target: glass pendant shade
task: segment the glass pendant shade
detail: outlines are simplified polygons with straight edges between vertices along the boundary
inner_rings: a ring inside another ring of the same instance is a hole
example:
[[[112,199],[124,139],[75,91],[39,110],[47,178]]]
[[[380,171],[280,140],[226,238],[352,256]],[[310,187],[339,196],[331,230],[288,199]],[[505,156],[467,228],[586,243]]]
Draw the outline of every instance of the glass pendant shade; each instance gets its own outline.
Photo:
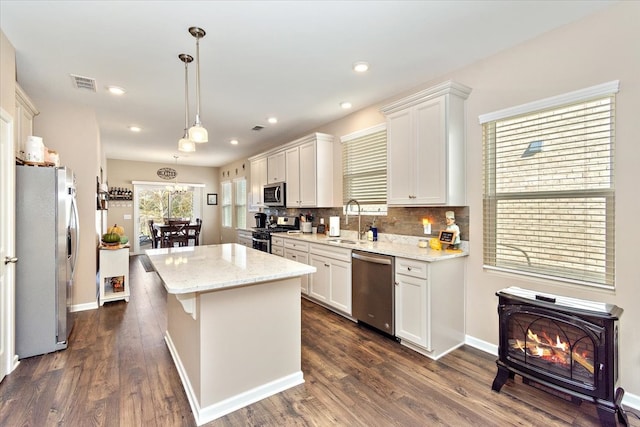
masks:
[[[179,140],[178,147],[179,151],[184,152],[194,152],[196,151],[196,147],[195,143],[191,140],[189,139],[188,134]]]
[[[208,134],[207,130],[198,123],[190,128],[188,132],[190,140],[196,143],[204,143],[208,142]]]

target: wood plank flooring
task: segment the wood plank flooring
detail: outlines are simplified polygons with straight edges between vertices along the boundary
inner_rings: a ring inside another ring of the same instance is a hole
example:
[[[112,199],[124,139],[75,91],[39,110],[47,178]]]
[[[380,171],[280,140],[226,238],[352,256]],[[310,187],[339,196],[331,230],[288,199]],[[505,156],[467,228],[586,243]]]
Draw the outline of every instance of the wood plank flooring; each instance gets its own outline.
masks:
[[[495,357],[465,346],[435,362],[401,346],[396,342],[358,325],[303,299],[302,332],[302,365],[305,383],[207,424],[211,426],[555,426],[599,426],[595,406],[586,402],[579,406],[522,383],[519,377],[505,385],[500,393],[491,392],[491,384],[496,372]],[[163,339],[166,323],[165,308],[166,294],[155,273],[147,273],[134,256],[130,271],[131,293],[130,302],[111,302],[96,310],[77,313],[68,350],[22,360],[18,368],[0,383],[0,426],[195,426],[194,420],[180,380]],[[640,427],[640,420],[629,414],[631,426]]]

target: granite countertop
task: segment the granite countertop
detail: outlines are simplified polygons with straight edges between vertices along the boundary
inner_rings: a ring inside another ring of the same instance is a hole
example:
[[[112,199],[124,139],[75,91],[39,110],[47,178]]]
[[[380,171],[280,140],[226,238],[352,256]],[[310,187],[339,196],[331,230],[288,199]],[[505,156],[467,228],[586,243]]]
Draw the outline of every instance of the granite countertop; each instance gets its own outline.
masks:
[[[275,256],[237,244],[232,243],[217,245],[152,249],[145,251],[163,282],[168,294],[182,294],[222,289],[268,281],[296,277],[316,272],[316,268],[311,266]]]
[[[312,243],[317,243],[380,254],[395,256],[430,262],[440,261],[455,258],[469,256],[468,241],[461,241],[461,250],[435,250],[428,248],[422,248],[418,247],[418,241],[423,238],[413,236],[409,236],[386,234],[379,234],[379,240],[375,242],[363,240],[358,241],[357,236],[355,231],[342,231],[340,237],[328,237],[322,234],[294,233],[273,233],[275,235],[291,239],[295,239]],[[336,239],[355,241],[357,243],[344,243],[330,242]],[[428,240],[430,236],[425,236],[424,239]]]

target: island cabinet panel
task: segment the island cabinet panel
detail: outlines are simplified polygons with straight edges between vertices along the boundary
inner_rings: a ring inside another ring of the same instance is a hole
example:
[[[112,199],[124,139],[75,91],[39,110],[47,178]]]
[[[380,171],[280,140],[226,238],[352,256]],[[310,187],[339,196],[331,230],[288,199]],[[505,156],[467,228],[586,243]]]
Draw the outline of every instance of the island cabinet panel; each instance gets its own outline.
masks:
[[[402,99],[380,109],[387,119],[388,157],[388,204],[400,206],[459,205],[466,205],[466,193],[465,172],[466,168],[465,145],[465,111],[464,102],[472,89],[457,83],[449,81]]]
[[[401,339],[401,344],[436,360],[464,343],[465,334],[464,321],[464,293],[465,265],[463,257],[444,261],[431,263],[396,257],[395,292],[395,316],[396,336]]]
[[[167,296],[168,315],[166,339],[188,395],[190,402],[197,402],[198,410],[193,412],[198,426],[249,404],[304,382],[301,369],[301,357],[300,277],[220,290],[204,292],[195,294],[196,315],[185,312],[180,295],[171,294]]]
[[[308,255],[309,245],[307,242],[302,242],[298,240],[283,238],[284,252],[284,257],[291,260],[305,264],[309,264],[309,253]],[[309,275],[301,276],[301,293],[304,295],[308,295],[309,291]]]

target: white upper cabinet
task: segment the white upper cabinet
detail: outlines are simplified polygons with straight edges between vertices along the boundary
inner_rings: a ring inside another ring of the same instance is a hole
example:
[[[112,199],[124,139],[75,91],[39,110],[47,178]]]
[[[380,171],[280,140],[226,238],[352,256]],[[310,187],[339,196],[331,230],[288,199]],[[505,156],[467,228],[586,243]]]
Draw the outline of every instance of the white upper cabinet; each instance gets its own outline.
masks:
[[[286,144],[268,152],[262,153],[249,159],[251,163],[252,195],[257,200],[253,194],[258,188],[254,188],[254,170],[261,172],[260,166],[256,167],[254,163],[262,159],[266,160],[266,183],[286,181],[286,205],[290,208],[332,207],[342,205],[341,181],[334,175],[334,171],[340,173],[339,166],[333,167],[340,149],[332,135],[318,133],[314,133]],[[262,189],[260,188],[260,201],[262,198]]]
[[[285,154],[284,152],[278,152],[268,156],[267,161],[267,181],[269,184],[279,182],[285,181],[286,177]]]
[[[382,108],[381,112],[387,117],[388,147],[388,204],[398,206],[413,206],[446,205],[457,206],[466,205],[465,116],[464,102],[472,90],[451,80],[397,101]]]
[[[16,82],[16,98],[15,107],[16,109],[14,129],[14,139],[15,154],[16,158],[25,159],[25,152],[27,137],[33,135],[33,118],[40,113],[39,112],[28,96]]]
[[[251,192],[250,211],[256,211],[261,207],[263,207],[263,187],[267,182],[267,158],[265,157],[250,160],[250,172]]]

